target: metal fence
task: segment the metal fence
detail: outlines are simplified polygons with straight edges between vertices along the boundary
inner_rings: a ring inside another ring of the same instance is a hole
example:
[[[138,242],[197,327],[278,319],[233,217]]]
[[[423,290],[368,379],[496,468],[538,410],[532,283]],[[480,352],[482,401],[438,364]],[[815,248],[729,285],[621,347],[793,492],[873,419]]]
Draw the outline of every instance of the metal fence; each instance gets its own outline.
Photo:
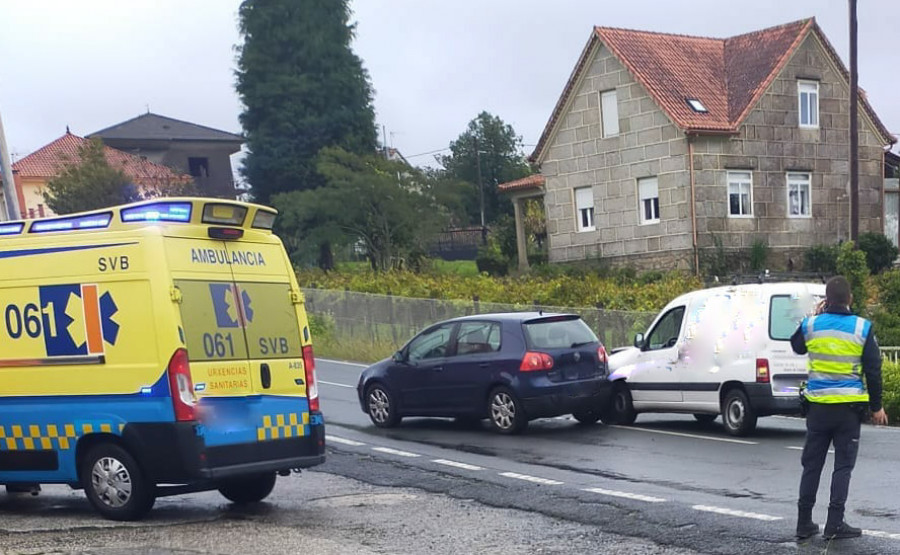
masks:
[[[579,314],[609,349],[631,344],[635,333],[644,332],[656,313],[608,310],[588,307],[561,307],[527,304],[506,304],[482,302],[476,297],[470,300],[448,300],[413,298],[345,291],[303,288],[307,312],[315,317],[317,324],[331,328],[337,339],[370,342],[374,344],[391,344],[397,349],[414,335],[430,324],[453,317],[496,312],[516,312],[538,310]]]

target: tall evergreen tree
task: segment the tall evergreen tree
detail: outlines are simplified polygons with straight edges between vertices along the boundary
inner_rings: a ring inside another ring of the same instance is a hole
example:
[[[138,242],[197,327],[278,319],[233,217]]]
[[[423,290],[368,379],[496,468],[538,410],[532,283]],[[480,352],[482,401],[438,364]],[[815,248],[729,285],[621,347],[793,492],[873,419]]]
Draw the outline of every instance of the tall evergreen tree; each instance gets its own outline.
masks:
[[[374,123],[373,92],[362,62],[350,49],[355,27],[349,23],[349,0],[244,0],[239,9],[240,31],[244,39],[239,55],[236,88],[245,108],[240,119],[245,132],[249,152],[244,161],[242,172],[250,184],[256,201],[266,203],[277,193],[311,189],[324,185],[325,181],[316,169],[316,156],[323,147],[340,147],[347,151],[365,155],[377,148],[377,135]]]

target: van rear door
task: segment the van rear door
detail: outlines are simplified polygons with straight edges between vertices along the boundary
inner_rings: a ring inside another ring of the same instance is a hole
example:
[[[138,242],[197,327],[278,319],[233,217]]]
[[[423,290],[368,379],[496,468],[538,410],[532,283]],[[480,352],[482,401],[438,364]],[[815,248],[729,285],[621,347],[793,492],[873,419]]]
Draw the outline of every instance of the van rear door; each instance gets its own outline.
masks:
[[[792,349],[789,340],[803,318],[810,313],[817,301],[816,297],[810,295],[784,294],[771,295],[769,307],[768,330],[769,340],[768,347],[762,355],[768,363],[773,396],[796,396],[802,382],[808,379],[807,357],[795,354]]]

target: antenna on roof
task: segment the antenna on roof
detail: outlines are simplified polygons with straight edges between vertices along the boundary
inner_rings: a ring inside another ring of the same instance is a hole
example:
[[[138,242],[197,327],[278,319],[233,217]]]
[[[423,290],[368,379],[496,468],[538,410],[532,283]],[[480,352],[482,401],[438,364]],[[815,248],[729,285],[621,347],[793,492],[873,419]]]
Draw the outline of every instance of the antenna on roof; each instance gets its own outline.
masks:
[[[70,130],[69,125],[66,125],[66,134],[70,134]]]
[[[149,103],[145,105],[146,109],[146,113],[149,114],[150,114],[150,107]]]

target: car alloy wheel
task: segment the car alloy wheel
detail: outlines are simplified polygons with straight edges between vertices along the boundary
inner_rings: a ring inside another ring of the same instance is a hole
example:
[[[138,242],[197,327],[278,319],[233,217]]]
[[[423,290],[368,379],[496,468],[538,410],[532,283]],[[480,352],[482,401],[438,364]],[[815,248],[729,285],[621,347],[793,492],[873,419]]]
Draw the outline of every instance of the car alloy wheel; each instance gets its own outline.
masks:
[[[516,406],[509,394],[505,392],[501,391],[494,395],[491,405],[491,416],[498,427],[504,430],[510,429],[514,424],[516,417]]]
[[[388,428],[396,426],[400,420],[397,412],[397,408],[392,396],[380,383],[372,386],[367,390],[366,399],[366,403],[367,411],[372,421],[377,427]]]

